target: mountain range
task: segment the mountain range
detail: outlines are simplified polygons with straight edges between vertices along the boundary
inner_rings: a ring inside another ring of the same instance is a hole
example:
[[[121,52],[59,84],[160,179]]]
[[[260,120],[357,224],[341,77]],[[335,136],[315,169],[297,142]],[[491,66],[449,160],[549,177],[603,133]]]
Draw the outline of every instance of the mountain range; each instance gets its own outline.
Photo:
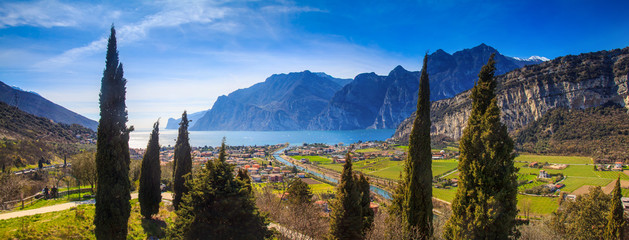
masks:
[[[62,123],[70,125],[73,124],[78,124],[96,131],[98,124],[99,123],[67,109],[46,99],[38,94],[33,92],[24,91],[18,88],[10,86],[0,81],[0,101],[8,104],[12,106],[16,106],[23,111],[40,117],[44,117],[58,123]]]
[[[220,96],[209,111],[194,124],[190,129],[199,131],[210,130],[301,130],[305,128],[313,117],[321,111],[335,92],[342,88],[342,81],[325,74],[304,71],[304,72],[285,74],[274,74],[264,82],[256,84],[251,87],[235,91],[226,96]]]
[[[386,76],[380,76],[374,73],[365,73],[357,75],[354,79],[338,79],[323,73],[304,72],[272,75],[264,82],[256,84],[251,87],[235,91],[226,96],[220,96],[211,108],[197,121],[192,122],[189,130],[340,130],[363,129],[394,129],[416,109],[417,94],[420,71],[411,72],[398,65]],[[435,101],[451,97],[472,87],[480,68],[487,60],[492,53],[496,53],[497,74],[502,74],[524,66],[543,62],[545,58],[537,57],[522,59],[505,56],[492,47],[482,44],[470,49],[466,49],[449,54],[442,50],[438,50],[428,56],[428,71],[431,82],[431,100]],[[170,118],[166,128],[177,128],[178,120]]]
[[[497,101],[501,111],[502,120],[511,132],[515,134],[524,127],[541,118],[551,110],[559,108],[580,110],[610,104],[621,106],[625,111],[629,111],[629,95],[627,97],[629,72],[629,46],[628,48],[559,57],[553,60],[532,66],[528,66],[497,76]],[[458,94],[452,98],[432,102],[431,107],[432,135],[443,135],[456,139],[460,138],[466,125],[471,109],[470,90]],[[415,113],[400,124],[392,140],[403,142],[408,141],[408,136],[411,130],[412,121]]]

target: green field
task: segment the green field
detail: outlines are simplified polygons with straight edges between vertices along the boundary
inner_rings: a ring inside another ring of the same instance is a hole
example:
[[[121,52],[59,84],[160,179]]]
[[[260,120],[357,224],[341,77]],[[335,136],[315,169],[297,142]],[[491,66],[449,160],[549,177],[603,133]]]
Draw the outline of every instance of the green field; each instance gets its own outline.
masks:
[[[457,188],[444,189],[440,188],[434,188],[433,186],[433,197],[436,198],[449,202],[452,202],[454,199],[456,194]]]
[[[517,157],[515,165],[520,169],[518,177],[519,180],[533,180],[533,182],[525,185],[519,186],[519,191],[523,191],[527,189],[548,183],[541,181],[537,181],[537,176],[542,169],[536,168],[523,167],[524,162],[545,162],[563,164],[570,164],[567,168],[561,170],[547,169],[543,169],[551,174],[555,174],[562,173],[566,178],[562,182],[565,186],[561,191],[570,193],[584,185],[605,186],[618,177],[624,180],[629,180],[629,176],[620,172],[606,171],[595,171],[593,167],[591,158],[585,157],[563,156],[545,156],[524,154]],[[392,161],[387,158],[377,158],[354,162],[353,164],[354,170],[360,171],[375,176],[394,180],[398,180],[400,173],[403,169],[404,161]],[[526,204],[530,205],[530,211],[532,215],[539,216],[549,214],[557,208],[557,199],[549,197],[541,197],[522,195],[517,195],[520,200],[519,207],[522,208],[523,201],[528,201]],[[432,164],[433,176],[440,175],[457,168],[458,162],[455,160],[433,160]],[[440,199],[451,202],[454,198],[456,192],[456,188],[448,189],[443,189],[433,188],[433,196]],[[322,167],[337,171],[342,171],[342,164],[328,164],[319,165]],[[458,171],[445,177],[447,178],[458,178]],[[623,189],[623,195],[629,196],[629,189]],[[405,149],[405,146],[398,146],[395,148]]]
[[[546,162],[550,163],[569,164],[593,164],[592,159],[588,157],[570,156],[552,156],[540,155],[522,154],[515,158],[516,162],[520,161],[521,162],[537,162],[542,163]]]
[[[561,189],[562,191],[567,192],[572,192],[576,190],[584,185],[600,186],[604,186],[610,183],[613,179],[599,178],[588,178],[573,176],[568,176],[562,183],[566,185],[565,187]]]
[[[369,159],[361,161],[353,162],[353,169],[371,175],[394,180],[398,180],[403,167],[404,161],[392,161],[387,158],[376,158],[374,159]],[[456,169],[458,164],[457,160],[448,159],[450,160],[433,160],[432,165],[433,176],[437,176]],[[341,172],[343,164],[322,164],[318,166]]]
[[[558,208],[558,198],[530,196],[518,194],[518,209],[520,210],[519,215],[524,215],[524,211],[527,206],[530,210],[531,215],[537,216],[541,216],[550,214]]]
[[[543,169],[551,174],[562,173],[566,178],[562,183],[566,185],[561,191],[570,193],[585,185],[600,186],[604,186],[608,184],[613,180],[619,177],[624,180],[629,180],[629,176],[621,172],[611,171],[596,171],[593,169],[593,165],[570,165],[565,169],[561,170]],[[520,167],[519,173],[524,174],[530,174],[528,173],[538,174],[541,169],[524,167]],[[565,158],[574,158],[572,157],[562,157]],[[560,160],[562,158],[554,157]],[[564,160],[564,162],[569,160]]]
[[[398,150],[408,151],[408,146],[396,146],[395,148],[400,149]]]
[[[443,149],[449,151],[453,151],[457,152],[459,151],[458,147],[450,146],[447,147]]]
[[[373,148],[365,148],[367,149],[363,149],[355,150],[355,152],[360,153],[365,153],[374,152],[381,151],[381,149]]]
[[[326,183],[321,182],[317,184],[308,184],[313,194],[328,193],[336,192],[335,191],[335,187],[331,185]]]
[[[458,163],[458,161],[454,160],[433,160],[432,163],[432,168],[433,176],[444,174],[455,169],[457,169]]]
[[[331,164],[332,160],[332,159],[322,156],[292,156],[292,158],[298,161],[299,161],[304,158],[309,160],[311,163],[315,162],[318,164]]]

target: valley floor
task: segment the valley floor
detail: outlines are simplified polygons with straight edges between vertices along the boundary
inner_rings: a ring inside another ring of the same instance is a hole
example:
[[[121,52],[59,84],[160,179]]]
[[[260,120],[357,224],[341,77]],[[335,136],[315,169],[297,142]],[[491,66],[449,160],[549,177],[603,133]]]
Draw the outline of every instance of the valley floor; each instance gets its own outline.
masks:
[[[591,158],[587,157],[563,156],[554,156],[523,154],[516,157],[515,164],[519,169],[518,176],[519,184],[518,205],[521,216],[538,217],[547,216],[557,209],[560,195],[563,191],[569,195],[579,195],[589,192],[590,187],[602,187],[606,193],[611,192],[613,182],[616,178],[620,178],[623,185],[622,194],[629,197],[629,171],[602,171],[596,170]],[[388,157],[378,157],[362,160],[354,160],[352,169],[362,172],[370,177],[372,181],[388,181],[395,184],[399,179],[403,166],[404,161],[395,161]],[[342,171],[343,164],[333,162],[332,156],[327,155],[305,156],[292,156],[296,163],[306,167],[324,169],[334,171],[329,175],[336,175]],[[433,177],[441,179],[448,179],[456,181],[458,177],[457,166],[459,162],[455,159],[432,160]],[[433,197],[448,202],[452,202],[456,194],[457,189],[456,185],[433,186]],[[559,190],[550,192],[535,192],[552,184]],[[356,150],[357,153],[373,153],[384,150],[373,148],[369,149]],[[549,174],[549,178],[538,178],[541,170]],[[307,159],[308,163],[299,163]],[[402,145],[399,149],[406,150]]]

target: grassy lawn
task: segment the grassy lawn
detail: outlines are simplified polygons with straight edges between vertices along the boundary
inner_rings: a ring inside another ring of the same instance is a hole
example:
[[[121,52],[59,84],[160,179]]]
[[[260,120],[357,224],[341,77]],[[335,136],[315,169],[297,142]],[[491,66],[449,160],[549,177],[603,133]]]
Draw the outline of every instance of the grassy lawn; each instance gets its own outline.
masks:
[[[569,164],[593,164],[592,159],[588,157],[570,156],[555,156],[537,155],[525,154],[521,154],[515,158],[515,161],[528,162],[538,162],[542,163],[546,162],[550,163]]]
[[[66,210],[57,212],[47,213],[5,220],[0,220],[0,239],[95,239],[93,222],[94,214],[94,205],[82,205]],[[165,228],[174,218],[174,212],[169,211],[161,204],[159,212],[154,220],[145,220],[140,214],[140,207],[137,200],[132,200],[132,209],[128,227],[129,233],[127,239],[146,239],[150,236],[161,238],[165,237]]]
[[[550,214],[558,208],[558,199],[556,198],[531,196],[518,194],[518,209],[520,210],[519,215],[524,215],[524,210],[528,204],[528,206],[530,209],[531,215],[540,216],[546,215]]]
[[[75,194],[71,194],[68,200],[68,196],[65,196],[61,198],[44,200],[46,199],[40,199],[36,201],[31,205],[27,206],[23,209],[21,209],[17,208],[20,210],[24,210],[35,209],[43,207],[55,205],[69,202],[74,201],[86,200],[85,198],[79,199],[79,194],[77,193]],[[89,194],[90,193],[81,193],[81,196]]]

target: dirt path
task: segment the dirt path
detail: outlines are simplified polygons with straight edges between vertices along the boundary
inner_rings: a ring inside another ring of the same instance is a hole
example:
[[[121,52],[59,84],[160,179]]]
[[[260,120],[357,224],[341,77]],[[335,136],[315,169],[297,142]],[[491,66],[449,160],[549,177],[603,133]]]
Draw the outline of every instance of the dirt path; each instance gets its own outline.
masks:
[[[0,220],[9,219],[19,217],[28,216],[45,213],[66,210],[79,205],[86,204],[95,204],[94,198],[89,200],[72,202],[60,204],[28,210],[12,212],[3,214],[0,214]],[[172,193],[167,193],[166,192],[162,193],[162,200],[172,201]],[[138,198],[138,193],[131,193],[131,199],[135,199]]]

